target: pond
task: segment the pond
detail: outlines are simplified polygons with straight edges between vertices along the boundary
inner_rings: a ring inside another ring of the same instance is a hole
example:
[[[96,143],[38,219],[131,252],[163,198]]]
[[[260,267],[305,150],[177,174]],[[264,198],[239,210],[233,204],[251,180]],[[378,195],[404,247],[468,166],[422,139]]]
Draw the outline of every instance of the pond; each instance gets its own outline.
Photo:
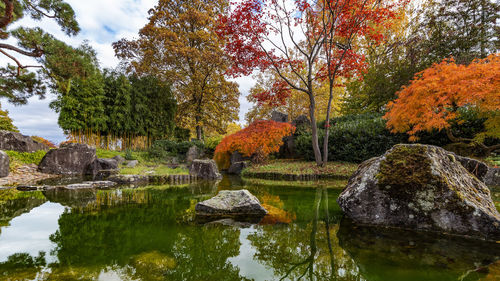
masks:
[[[220,183],[203,182],[180,186],[155,186],[108,190],[50,191],[20,192],[13,190],[0,190],[0,280],[9,280],[371,280],[397,281],[416,280],[500,280],[500,244],[448,236],[356,226],[343,217],[336,200],[341,188],[324,188],[331,183],[318,184],[316,188],[277,183],[273,185],[256,182],[251,183],[226,176]],[[194,207],[196,203],[214,196],[219,189],[249,189],[272,213],[257,224],[237,223],[226,220],[215,223],[202,224],[194,219]],[[498,190],[493,193],[498,202]]]

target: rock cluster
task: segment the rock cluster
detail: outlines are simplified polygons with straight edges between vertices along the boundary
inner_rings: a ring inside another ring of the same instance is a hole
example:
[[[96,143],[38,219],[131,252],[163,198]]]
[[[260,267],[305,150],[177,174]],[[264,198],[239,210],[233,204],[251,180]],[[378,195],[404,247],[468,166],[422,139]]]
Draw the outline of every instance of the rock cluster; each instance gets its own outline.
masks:
[[[462,166],[461,162],[451,153],[441,148],[427,145],[419,145],[401,144],[393,147],[382,156],[370,159],[362,163],[350,179],[347,186],[339,196],[338,202],[345,214],[358,223],[401,228],[442,232],[477,237],[489,240],[500,240],[500,216],[491,198],[489,190],[484,183]]]
[[[59,148],[48,151],[41,161],[38,167],[41,172],[45,173],[61,175],[90,175],[95,176],[102,171],[118,170],[118,162],[114,159],[98,159],[96,156],[96,149],[85,144],[69,143],[64,145]]]
[[[39,150],[46,150],[50,149],[46,145],[33,140],[31,137],[23,135],[19,133],[5,130],[0,130],[0,150],[12,150],[22,152],[35,152]]]

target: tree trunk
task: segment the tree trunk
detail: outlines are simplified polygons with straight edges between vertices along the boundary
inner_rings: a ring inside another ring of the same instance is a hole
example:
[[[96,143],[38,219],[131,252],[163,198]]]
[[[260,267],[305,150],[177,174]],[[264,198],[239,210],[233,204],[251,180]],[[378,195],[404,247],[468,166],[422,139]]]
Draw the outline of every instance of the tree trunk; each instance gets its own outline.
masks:
[[[315,116],[315,101],[313,96],[311,92],[309,95],[310,100],[310,104],[309,111],[311,121],[312,139],[312,143],[315,159],[315,163],[316,161],[317,165],[321,165],[322,163],[321,151],[320,151],[318,135],[317,124]]]
[[[481,58],[485,58],[487,54],[486,55],[486,51],[485,44],[487,40],[486,37],[486,31],[487,27],[485,11],[486,7],[485,8],[486,4],[485,1],[487,0],[482,0],[481,3],[481,29],[480,33],[481,38],[480,45],[480,52]]]
[[[197,139],[201,141],[202,139],[202,127],[199,125],[197,125],[196,128],[196,133]]]
[[[323,153],[322,166],[326,165],[328,161],[328,149],[330,120],[331,106],[333,98],[333,85],[331,81],[330,84],[330,93],[327,107],[327,111],[325,125],[325,131],[323,147]]]

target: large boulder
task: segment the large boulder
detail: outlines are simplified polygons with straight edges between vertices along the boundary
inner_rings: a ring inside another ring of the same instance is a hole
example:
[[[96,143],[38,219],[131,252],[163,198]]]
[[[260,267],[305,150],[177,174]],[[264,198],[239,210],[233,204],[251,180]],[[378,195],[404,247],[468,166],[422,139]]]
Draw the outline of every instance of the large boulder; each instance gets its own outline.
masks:
[[[244,190],[222,190],[214,197],[210,199],[197,203],[195,207],[196,216],[221,217],[232,217],[230,216],[239,217],[243,216],[256,217],[262,217],[266,215],[267,211],[260,203],[258,199],[247,190],[243,189]]]
[[[91,163],[87,166],[87,168],[85,172],[86,175],[91,175],[94,177],[105,177],[105,175],[117,173],[119,172],[118,163],[115,159],[104,158],[102,159],[96,159]]]
[[[311,124],[311,122],[306,115],[301,115],[299,116],[293,120],[291,124],[297,128],[297,129],[302,128],[306,129],[310,128]]]
[[[488,165],[481,161],[471,158],[460,156],[455,154],[454,156],[462,166],[475,176],[480,180],[484,182],[485,177],[488,172],[489,168]]]
[[[453,154],[441,148],[427,145],[419,145],[401,144],[393,147],[382,156],[370,159],[362,163],[350,179],[347,186],[339,196],[338,202],[345,214],[357,223],[411,229],[441,232],[477,237],[489,240],[500,240],[500,216],[490,196],[490,192],[483,182],[466,170]]]
[[[240,161],[242,162],[238,162],[232,163],[227,172],[229,174],[231,174],[240,175],[245,168],[248,167],[248,161]]]
[[[112,158],[112,159],[116,160],[116,161],[118,165],[119,166],[123,164],[126,160],[125,158],[120,155],[118,155]]]
[[[0,151],[0,178],[5,177],[6,177],[9,175],[9,171],[10,159],[8,155],[3,151]]]
[[[495,186],[500,187],[500,168],[496,168],[490,167],[487,173],[484,178],[484,181],[486,185],[491,186]]]
[[[72,143],[68,143],[59,148],[48,151],[41,161],[38,167],[41,172],[45,173],[65,175],[83,175],[87,173],[89,165],[90,165],[96,161],[96,148],[84,144]]]
[[[46,150],[50,149],[46,145],[33,140],[31,137],[23,135],[19,133],[5,130],[0,130],[0,150],[12,150],[22,152],[34,152],[40,150]]]
[[[202,160],[198,159],[193,161],[189,169],[189,174],[197,177],[203,179],[209,179],[213,180],[222,179],[222,177],[218,170],[217,166],[214,160]]]
[[[202,150],[196,146],[191,146],[188,150],[186,154],[186,162],[190,163],[195,160],[198,159],[200,159],[204,157],[204,154]]]
[[[287,114],[276,111],[273,111],[271,114],[271,120],[277,122],[287,123],[288,121],[288,116]]]

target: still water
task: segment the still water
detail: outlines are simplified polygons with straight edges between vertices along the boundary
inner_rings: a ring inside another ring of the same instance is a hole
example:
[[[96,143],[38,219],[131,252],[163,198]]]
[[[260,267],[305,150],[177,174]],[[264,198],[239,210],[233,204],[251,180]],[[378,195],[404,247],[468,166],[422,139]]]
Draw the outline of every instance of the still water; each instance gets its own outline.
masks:
[[[385,281],[434,280],[500,280],[500,244],[427,234],[356,226],[343,217],[336,200],[340,192],[335,183],[314,184],[310,187],[245,182],[238,178],[225,177],[220,183],[203,182],[181,186],[157,186],[103,190],[20,192],[13,190],[0,190],[0,280],[269,280],[381,280]],[[246,188],[256,195],[271,213],[257,224],[240,223],[228,220],[203,224],[195,220],[194,209],[196,203],[214,196],[218,190]],[[493,192],[495,201],[500,199],[498,190]]]

